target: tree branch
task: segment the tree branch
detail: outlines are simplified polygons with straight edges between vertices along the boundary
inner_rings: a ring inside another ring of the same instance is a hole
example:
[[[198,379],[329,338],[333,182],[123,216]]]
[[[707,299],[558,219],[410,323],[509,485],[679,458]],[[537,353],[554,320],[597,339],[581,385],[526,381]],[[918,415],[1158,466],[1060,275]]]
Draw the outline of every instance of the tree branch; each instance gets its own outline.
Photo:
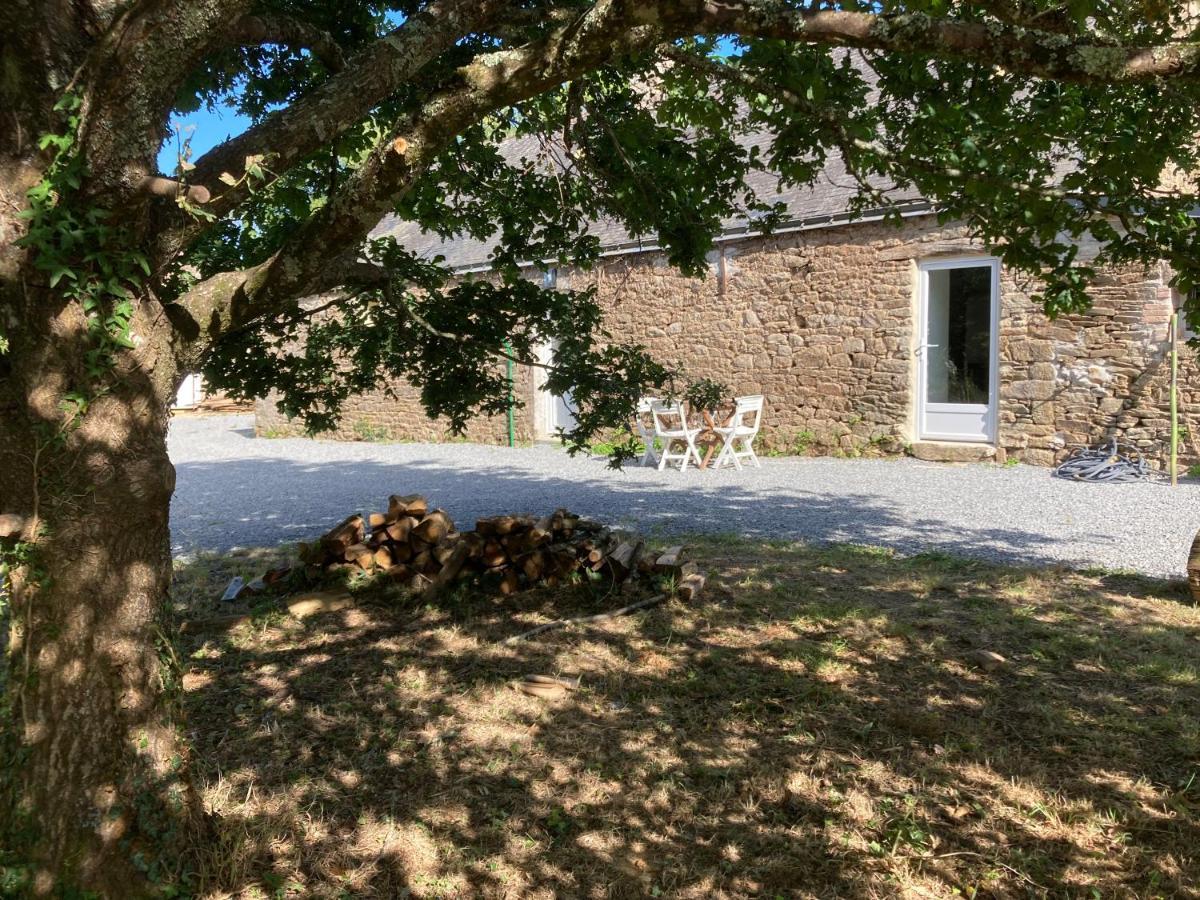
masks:
[[[1200,52],[1195,44],[1181,43],[1154,48],[1126,48],[993,22],[981,23],[911,14],[876,14],[791,9],[774,0],[671,0],[628,4],[615,0],[598,0],[581,15],[525,47],[481,55],[459,70],[452,83],[430,97],[416,113],[399,121],[325,207],[311,216],[270,260],[248,271],[217,276],[229,290],[225,310],[211,322],[210,336],[280,310],[297,298],[314,292],[314,284],[325,277],[324,259],[354,251],[379,219],[406,193],[456,135],[494,111],[535,96],[623,54],[643,52],[664,41],[692,34],[738,34],[808,43],[908,52],[971,60],[1037,76],[1066,80],[1116,82],[1196,75]],[[383,77],[369,80],[360,96],[348,96],[365,76],[358,61],[310,98],[321,113],[317,120],[303,121],[304,102],[203,158],[196,168],[206,178],[237,169],[236,155],[249,148],[266,149],[268,141],[286,134],[290,140],[276,149],[288,160],[347,123],[412,72],[434,52],[426,46],[412,46],[418,33],[445,42],[458,30],[416,17],[392,38],[403,41],[408,51],[392,62]],[[485,0],[440,0],[426,10],[449,14],[483,16]],[[210,316],[212,298],[203,285],[179,300],[178,309]],[[858,148],[883,155],[885,149],[872,144]]]
[[[192,322],[189,339],[215,338],[227,330],[241,328],[258,317],[273,314],[298,298],[315,292],[314,284],[327,277],[327,259],[355,251],[369,232],[457,135],[492,112],[537,95],[616,56],[650,49],[663,38],[659,25],[630,24],[620,0],[601,0],[580,20],[555,31],[536,44],[481,56],[459,70],[454,84],[433,95],[416,113],[401,120],[343,185],[335,197],[301,226],[271,258],[253,269],[215,276],[176,300],[173,315]]]
[[[233,19],[239,19],[252,0],[163,0],[134,4],[115,20],[89,55],[76,80],[83,99],[79,139],[91,175],[86,190],[93,195],[103,194],[108,208],[146,202],[143,180],[157,169],[154,164],[165,121],[184,79],[197,65]]]
[[[343,50],[329,33],[308,23],[280,14],[251,14],[238,19],[226,34],[231,43],[251,45],[276,44],[298,49],[308,49],[331,72],[340,72],[345,66],[345,58]]]
[[[738,33],[746,36],[965,59],[1029,75],[1066,81],[1107,83],[1195,77],[1200,73],[1200,44],[1183,41],[1143,47],[1123,47],[1095,34],[1072,36],[997,20],[982,22],[907,13],[876,14],[827,10],[795,10],[773,0],[656,0],[625,11],[628,27],[658,27],[667,38],[698,34]],[[272,154],[274,170],[284,171],[354,124],[462,36],[492,20],[527,20],[501,0],[436,0],[430,6],[355,58],[341,75],[294,104],[200,158],[191,179],[217,197],[209,211],[220,216],[241,203],[249,193],[247,183],[223,192],[218,180],[223,172],[241,178],[247,157]],[[585,12],[551,6],[548,21],[564,22],[553,34],[568,34],[572,22],[584,22],[614,4],[600,0]],[[204,224],[191,222],[177,238],[181,245],[203,229]]]
[[[909,52],[926,56],[959,59],[1000,67],[1012,72],[1061,81],[1107,83],[1147,81],[1165,78],[1195,77],[1200,69],[1200,43],[1182,41],[1149,46],[1121,46],[1093,33],[1076,37],[996,21],[984,22],[932,17],[924,13],[867,13],[827,10],[794,10],[772,0],[686,0],[677,4],[664,4],[663,15],[676,29],[690,22],[707,34],[734,33],[746,36],[869,49]]]
[[[307,95],[238,136],[214,148],[196,160],[189,182],[208,188],[217,199],[207,210],[221,216],[244,201],[250,192],[248,181],[231,190],[221,183],[220,176],[227,172],[240,180],[244,176],[247,157],[270,155],[272,170],[282,172],[329,143],[331,139],[364,119],[368,113],[409,81],[415,73],[485,21],[511,0],[436,0],[425,9],[351,59],[342,72]],[[185,243],[206,226],[191,220],[175,237],[176,244]]]

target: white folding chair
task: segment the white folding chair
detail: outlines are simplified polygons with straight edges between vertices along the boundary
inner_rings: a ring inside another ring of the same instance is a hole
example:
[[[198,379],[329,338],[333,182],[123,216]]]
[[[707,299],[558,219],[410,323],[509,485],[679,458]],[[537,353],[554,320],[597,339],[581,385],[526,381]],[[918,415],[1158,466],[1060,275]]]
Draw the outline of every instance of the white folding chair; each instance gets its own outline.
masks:
[[[764,400],[762,394],[735,398],[735,410],[725,426],[713,429],[723,439],[723,445],[714,467],[718,468],[731,462],[738,470],[742,469],[741,459],[750,459],[757,468],[760,464],[751,444],[759,432]],[[752,417],[749,423],[745,419]],[[742,446],[738,449],[739,441]]]
[[[695,439],[702,429],[689,427],[684,402],[668,403],[658,400],[653,400],[650,407],[654,426],[654,434],[661,442],[661,454],[658,465],[659,470],[664,469],[669,462],[679,461],[681,471],[685,470],[689,460],[694,460],[698,468],[702,464],[695,443]],[[672,448],[675,443],[684,443],[683,453],[671,453]]]
[[[644,453],[639,465],[644,466],[650,465],[656,466],[659,460],[654,448],[655,438],[653,429],[652,404],[658,402],[658,398],[642,398],[638,403],[634,421],[637,433],[645,448]],[[650,417],[648,425],[647,417]]]

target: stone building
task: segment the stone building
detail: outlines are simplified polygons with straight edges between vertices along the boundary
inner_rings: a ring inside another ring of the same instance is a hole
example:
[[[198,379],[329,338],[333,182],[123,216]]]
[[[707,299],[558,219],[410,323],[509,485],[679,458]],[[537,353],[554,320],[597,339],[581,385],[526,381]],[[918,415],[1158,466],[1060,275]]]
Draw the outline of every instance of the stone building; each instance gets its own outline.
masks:
[[[688,278],[671,268],[655,246],[631,239],[610,222],[595,226],[606,252],[591,270],[530,271],[532,277],[556,278],[559,287],[596,287],[613,334],[641,343],[688,378],[715,377],[737,394],[762,393],[766,398],[762,442],[778,450],[849,455],[909,452],[926,459],[1007,460],[1050,466],[1071,449],[1117,435],[1162,464],[1169,442],[1169,321],[1175,300],[1163,266],[1106,272],[1092,285],[1093,310],[1052,321],[1028,298],[1032,288],[1003,267],[959,227],[939,225],[929,205],[916,198],[906,198],[901,227],[868,213],[850,217],[848,180],[829,170],[820,187],[784,196],[791,220],[769,237],[747,233],[744,223],[730,221],[710,258],[707,278]],[[374,393],[350,400],[336,438],[445,439],[445,425],[425,418],[414,390],[398,385],[399,401]],[[515,436],[519,442],[550,438],[570,421],[570,400],[540,391],[539,370],[520,367],[515,378]],[[465,278],[487,271],[489,246],[473,240],[442,242],[406,223],[384,220],[376,234],[391,233],[407,248],[442,256]],[[1200,461],[1200,372],[1195,353],[1180,341],[1179,400],[1183,465]],[[505,417],[476,420],[466,435],[472,441],[505,443],[510,435]],[[256,406],[259,434],[283,434],[292,429],[267,399]]]

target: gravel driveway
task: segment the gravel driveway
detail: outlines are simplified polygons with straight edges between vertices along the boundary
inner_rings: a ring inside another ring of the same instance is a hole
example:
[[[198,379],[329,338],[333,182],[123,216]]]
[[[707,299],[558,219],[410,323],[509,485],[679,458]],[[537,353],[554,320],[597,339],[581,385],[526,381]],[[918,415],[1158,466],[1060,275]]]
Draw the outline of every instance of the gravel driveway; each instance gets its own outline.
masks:
[[[390,493],[422,493],[461,523],[499,512],[545,512],[562,505],[582,514],[651,531],[699,531],[884,545],[908,553],[933,549],[1009,562],[1053,563],[1135,570],[1155,576],[1183,576],[1189,544],[1200,525],[1200,484],[1190,478],[1174,491],[1164,484],[1085,485],[1052,478],[1048,469],[1027,466],[945,465],[908,459],[860,460],[797,458],[763,460],[762,469],[677,472],[635,468],[612,472],[599,460],[568,457],[564,451],[549,445],[515,449],[471,444],[371,444],[254,437],[252,416],[176,417],[168,441],[178,478],[172,509],[173,548],[176,554],[272,544],[310,538],[351,513],[382,509]]]

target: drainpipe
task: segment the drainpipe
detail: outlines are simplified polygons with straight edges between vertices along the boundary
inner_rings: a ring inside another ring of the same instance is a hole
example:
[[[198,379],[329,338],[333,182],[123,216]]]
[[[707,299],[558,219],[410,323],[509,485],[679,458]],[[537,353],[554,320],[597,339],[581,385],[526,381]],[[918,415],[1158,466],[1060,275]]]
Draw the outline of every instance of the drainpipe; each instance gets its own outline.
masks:
[[[1170,425],[1170,473],[1172,486],[1177,486],[1178,481],[1177,466],[1178,436],[1178,415],[1177,392],[1178,366],[1178,324],[1179,314],[1177,308],[1173,313],[1170,321],[1171,365],[1169,411]]]
[[[506,362],[506,373],[508,385],[507,423],[508,447],[515,447],[515,411],[514,384],[515,380],[514,371],[514,364],[511,358],[512,350],[510,342],[504,341],[504,348],[507,355]]]

